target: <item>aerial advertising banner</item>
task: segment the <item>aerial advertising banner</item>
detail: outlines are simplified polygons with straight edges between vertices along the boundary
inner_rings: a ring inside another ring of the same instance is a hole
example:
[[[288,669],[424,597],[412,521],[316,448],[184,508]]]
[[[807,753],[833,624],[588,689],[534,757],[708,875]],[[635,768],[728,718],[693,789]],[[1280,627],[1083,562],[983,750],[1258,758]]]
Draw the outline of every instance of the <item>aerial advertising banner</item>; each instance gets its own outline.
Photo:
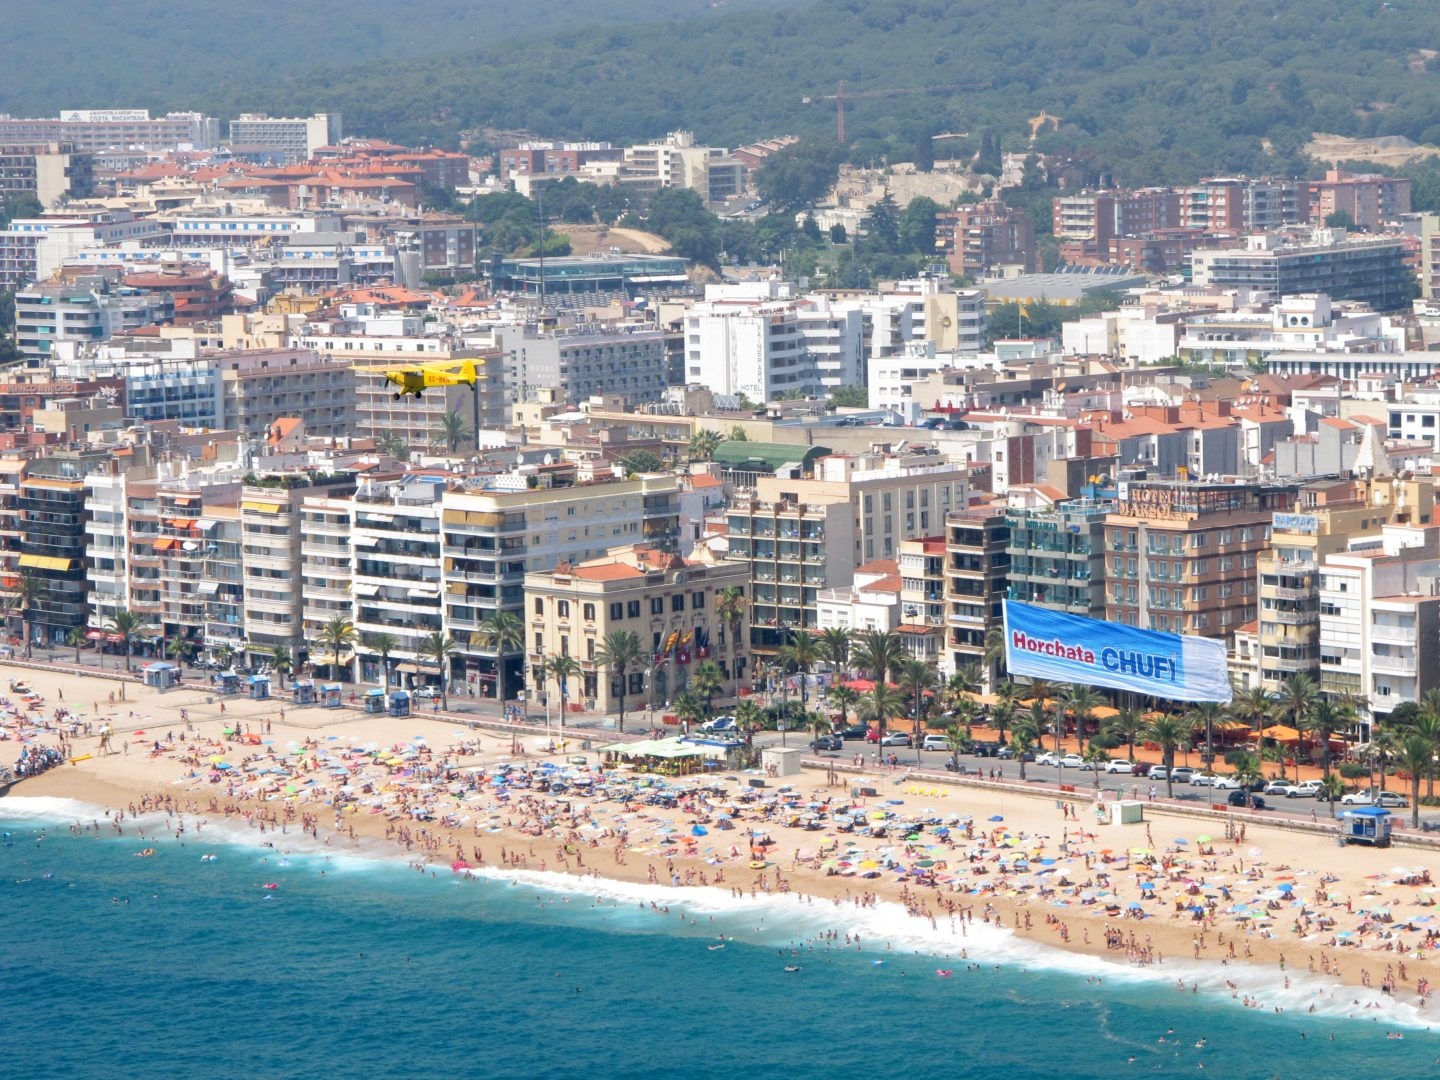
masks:
[[[1055,681],[1119,689],[1180,701],[1229,703],[1233,695],[1227,668],[1227,651],[1223,641],[1146,630],[1072,615],[1009,600],[1003,601],[1008,673]]]

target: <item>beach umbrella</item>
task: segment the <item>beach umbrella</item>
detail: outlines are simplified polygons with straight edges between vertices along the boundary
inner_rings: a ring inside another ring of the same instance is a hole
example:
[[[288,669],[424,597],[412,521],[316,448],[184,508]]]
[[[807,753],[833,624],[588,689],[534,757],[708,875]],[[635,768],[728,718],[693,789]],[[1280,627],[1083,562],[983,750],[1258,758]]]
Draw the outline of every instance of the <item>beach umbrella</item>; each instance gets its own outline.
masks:
[[[1196,837],[1197,843],[1206,843],[1211,842],[1212,838],[1209,834],[1202,834]]]
[[[1002,822],[1004,819],[1003,815],[995,815],[987,819],[991,822]]]
[[[1135,901],[1131,901],[1127,904],[1127,908],[1131,910],[1138,910],[1142,908],[1141,902]]]
[[[1278,890],[1283,893],[1289,893],[1293,891],[1294,887],[1292,883],[1286,882],[1278,885]]]

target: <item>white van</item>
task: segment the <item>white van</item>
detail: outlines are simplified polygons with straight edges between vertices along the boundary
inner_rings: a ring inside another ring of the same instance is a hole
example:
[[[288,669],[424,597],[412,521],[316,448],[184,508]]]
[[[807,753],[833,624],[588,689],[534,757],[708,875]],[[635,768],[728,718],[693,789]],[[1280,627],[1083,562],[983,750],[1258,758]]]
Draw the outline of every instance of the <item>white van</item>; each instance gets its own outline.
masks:
[[[951,748],[949,742],[948,737],[944,735],[931,733],[924,736],[922,743],[922,750],[928,750],[949,751]]]

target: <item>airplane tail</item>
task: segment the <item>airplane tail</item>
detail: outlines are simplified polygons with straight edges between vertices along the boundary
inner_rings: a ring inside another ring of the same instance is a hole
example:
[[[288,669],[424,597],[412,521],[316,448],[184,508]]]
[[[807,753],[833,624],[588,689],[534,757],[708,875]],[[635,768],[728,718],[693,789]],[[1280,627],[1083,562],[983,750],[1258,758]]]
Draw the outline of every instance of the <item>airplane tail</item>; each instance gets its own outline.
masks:
[[[473,386],[477,380],[476,369],[473,361],[466,361],[462,366],[459,377],[461,381],[469,384]]]

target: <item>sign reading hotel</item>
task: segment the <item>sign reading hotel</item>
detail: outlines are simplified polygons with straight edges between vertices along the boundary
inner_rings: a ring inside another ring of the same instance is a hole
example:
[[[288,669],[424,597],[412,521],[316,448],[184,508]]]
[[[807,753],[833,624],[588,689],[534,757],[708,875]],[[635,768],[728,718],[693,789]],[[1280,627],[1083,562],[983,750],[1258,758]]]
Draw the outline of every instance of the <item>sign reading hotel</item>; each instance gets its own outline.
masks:
[[[1031,605],[1004,600],[1006,663],[1009,673],[1060,682],[1118,689],[1179,701],[1230,703],[1233,693],[1227,670],[1226,648],[1222,641],[1146,630],[1062,613]]]

